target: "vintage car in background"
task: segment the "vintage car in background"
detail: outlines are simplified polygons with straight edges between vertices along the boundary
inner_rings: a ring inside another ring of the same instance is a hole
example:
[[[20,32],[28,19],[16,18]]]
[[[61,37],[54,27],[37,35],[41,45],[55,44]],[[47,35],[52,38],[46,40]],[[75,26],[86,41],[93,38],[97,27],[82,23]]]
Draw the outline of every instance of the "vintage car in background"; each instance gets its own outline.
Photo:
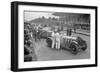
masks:
[[[69,36],[65,36],[60,39],[61,40],[60,44],[61,42],[60,47],[62,49],[67,50],[71,52],[72,54],[76,54],[80,51],[85,51],[87,48],[86,40],[85,42],[81,37],[73,37]],[[47,46],[51,48],[52,42],[52,37],[48,37],[46,41],[47,42]]]
[[[51,29],[47,27],[42,29],[41,28],[40,34],[40,38],[45,39],[47,39],[49,36],[50,38],[53,31],[51,31]]]

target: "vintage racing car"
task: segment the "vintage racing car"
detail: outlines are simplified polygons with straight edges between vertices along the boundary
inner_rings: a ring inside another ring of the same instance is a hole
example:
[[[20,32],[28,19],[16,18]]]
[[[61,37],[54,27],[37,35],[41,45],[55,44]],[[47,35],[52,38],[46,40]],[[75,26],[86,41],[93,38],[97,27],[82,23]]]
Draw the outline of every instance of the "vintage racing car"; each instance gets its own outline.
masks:
[[[49,37],[51,37],[51,35],[53,31],[52,32],[50,28],[43,28],[40,32],[40,38],[47,39]]]
[[[59,32],[62,34],[60,40],[60,48],[62,49],[69,50],[72,54],[76,54],[80,51],[85,51],[87,49],[87,45],[86,41],[81,38],[82,37],[77,37],[67,36],[64,31]],[[47,45],[47,46],[51,48],[52,42],[52,36],[51,35],[53,31],[49,29],[45,28],[47,29],[43,29],[42,28],[40,37],[46,39]]]
[[[80,51],[85,51],[87,48],[86,40],[85,42],[81,37],[75,37],[67,36],[63,36],[63,38],[62,36],[60,40],[61,40],[60,44],[61,42],[60,47],[62,49],[64,49],[69,51],[73,54],[76,54]],[[52,37],[48,37],[46,40],[48,48],[49,47],[51,47],[52,43]]]

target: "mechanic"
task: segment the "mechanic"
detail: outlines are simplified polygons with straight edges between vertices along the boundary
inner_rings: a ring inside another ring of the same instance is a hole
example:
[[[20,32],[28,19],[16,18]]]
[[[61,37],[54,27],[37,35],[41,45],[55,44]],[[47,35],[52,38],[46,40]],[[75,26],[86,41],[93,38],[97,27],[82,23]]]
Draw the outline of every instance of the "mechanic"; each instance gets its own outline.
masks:
[[[54,48],[54,45],[56,49],[60,49],[60,35],[57,29],[55,29],[53,33],[52,31],[52,48]]]
[[[67,30],[67,36],[71,36],[72,34],[72,30],[73,29],[69,28]]]
[[[69,36],[73,35],[72,34],[72,29],[70,27],[69,32]]]
[[[59,32],[56,32],[56,49],[60,49],[60,36]]]
[[[52,37],[52,48],[54,48],[55,44],[55,34],[56,32],[55,31],[51,33],[53,34],[51,35]]]

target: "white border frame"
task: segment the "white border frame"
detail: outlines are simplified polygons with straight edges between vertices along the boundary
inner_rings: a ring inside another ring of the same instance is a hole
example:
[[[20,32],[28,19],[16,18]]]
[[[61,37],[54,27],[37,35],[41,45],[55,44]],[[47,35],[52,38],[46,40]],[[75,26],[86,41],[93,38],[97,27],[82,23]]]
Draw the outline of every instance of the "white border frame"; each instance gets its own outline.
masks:
[[[41,67],[45,67],[60,66],[67,66],[78,65],[82,65],[86,64],[84,65],[88,64],[86,65],[91,64],[95,64],[95,24],[94,26],[95,22],[95,9],[90,9],[74,8],[66,8],[68,7],[64,8],[58,7],[54,7],[38,6],[31,6],[23,5],[19,5],[18,8],[18,22],[19,20],[18,25],[19,25],[18,30],[18,36],[19,34],[18,39],[19,37],[18,42],[19,40],[18,45],[19,45],[18,48],[18,68],[32,68]],[[67,12],[71,13],[69,12],[73,13],[71,12],[76,13],[86,13],[91,14],[91,17],[90,22],[91,20],[90,24],[91,22],[91,32],[90,36],[91,40],[90,46],[91,45],[90,59],[73,60],[62,60],[58,61],[60,60],[56,61],[44,61],[28,62],[24,62],[24,50],[23,45],[24,47],[24,41],[23,39],[24,35],[23,30],[24,32],[24,23],[23,19],[24,21],[23,17],[24,13],[23,15],[24,10],[40,11],[48,11],[53,12],[51,11],[56,12]]]

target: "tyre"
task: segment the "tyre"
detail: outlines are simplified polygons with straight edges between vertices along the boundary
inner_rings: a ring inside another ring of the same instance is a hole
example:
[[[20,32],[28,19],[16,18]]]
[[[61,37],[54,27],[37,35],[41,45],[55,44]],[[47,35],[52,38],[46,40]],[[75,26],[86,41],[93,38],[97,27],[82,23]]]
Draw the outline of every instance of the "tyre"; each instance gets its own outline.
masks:
[[[72,54],[77,54],[78,52],[78,46],[76,44],[72,43],[70,46],[70,50]]]
[[[47,46],[51,48],[52,42],[53,41],[49,38],[46,39],[47,45]]]
[[[84,51],[87,49],[87,45],[86,41],[82,41],[82,48],[80,48]]]
[[[87,44],[84,44],[84,47],[81,48],[84,52],[87,48]]]

